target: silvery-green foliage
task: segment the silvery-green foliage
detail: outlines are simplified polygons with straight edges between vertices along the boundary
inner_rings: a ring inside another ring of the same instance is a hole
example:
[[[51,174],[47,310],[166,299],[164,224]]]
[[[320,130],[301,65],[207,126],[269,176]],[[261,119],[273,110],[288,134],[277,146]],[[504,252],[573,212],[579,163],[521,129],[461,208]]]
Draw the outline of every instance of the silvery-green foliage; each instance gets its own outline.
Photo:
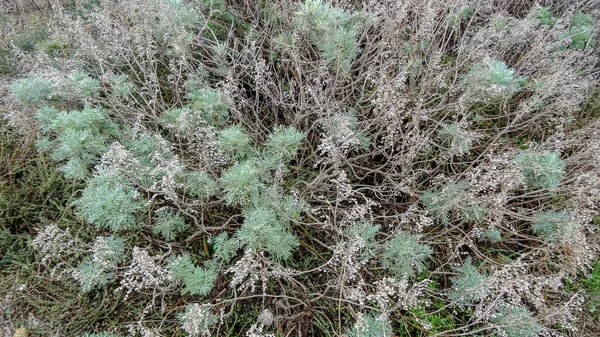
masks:
[[[194,198],[202,200],[206,200],[217,194],[218,190],[217,184],[208,174],[204,172],[192,171],[185,171],[177,176],[178,180],[183,186],[183,193],[188,195]]]
[[[182,294],[189,293],[193,295],[199,295],[204,296],[209,294],[217,277],[217,273],[215,270],[208,268],[206,269],[195,266],[191,259],[190,255],[186,253],[172,260],[169,264],[169,271],[172,277],[183,284]]]
[[[287,162],[295,156],[300,147],[302,141],[305,136],[305,134],[297,130],[291,126],[276,126],[273,131],[269,136],[267,143],[265,143],[266,151],[269,155],[277,158],[282,162]]]
[[[501,231],[496,228],[488,228],[483,230],[479,238],[482,241],[492,243],[497,243],[502,241],[502,236]]]
[[[541,326],[536,321],[530,311],[523,307],[517,306],[501,306],[494,312],[490,318],[490,321],[496,329],[499,336],[504,337],[536,337],[542,330]]]
[[[229,116],[229,104],[226,96],[216,90],[208,88],[194,90],[188,93],[186,97],[191,101],[192,108],[200,111],[203,119],[209,124],[216,127],[225,125]]]
[[[286,228],[288,221],[280,216],[281,214],[266,205],[259,205],[248,208],[243,211],[244,222],[241,228],[237,231],[236,236],[242,246],[246,246],[247,248],[265,251],[269,252],[276,260],[284,260],[290,257],[293,249],[299,245],[297,238]]]
[[[101,288],[107,285],[114,278],[114,274],[106,270],[100,262],[94,261],[90,256],[89,258],[84,259],[72,273],[73,277],[79,282],[83,292],[89,292],[97,288]]]
[[[108,140],[117,134],[117,126],[110,121],[106,110],[99,108],[91,108],[87,107],[80,111],[60,111],[50,108],[42,108],[37,111],[36,118],[42,130],[52,141],[52,145],[47,144],[52,151],[51,155],[52,159],[58,162],[66,162],[60,169],[67,178],[83,180],[89,175],[89,167],[97,162],[101,155],[108,150]]]
[[[100,85],[99,81],[93,78],[88,74],[84,72],[76,72],[71,75],[71,79],[73,80],[75,88],[81,93],[84,97],[89,98],[97,97],[100,92]]]
[[[149,188],[166,175],[171,173],[165,166],[166,163],[178,163],[177,159],[172,150],[172,144],[161,137],[145,132],[137,134],[132,130],[126,128],[125,132],[129,131],[135,135],[131,138],[122,140],[125,152],[119,148],[113,153],[114,146],[104,157],[111,155],[118,166],[128,172],[128,176],[131,181],[145,188]],[[177,173],[177,178],[181,177],[185,173]]]
[[[345,333],[348,337],[391,337],[393,332],[391,325],[389,320],[383,321],[371,314],[364,315],[360,313],[358,318],[353,327],[346,328]]]
[[[380,246],[376,241],[376,237],[381,227],[380,225],[374,225],[367,221],[357,221],[350,226],[346,229],[346,233],[347,237],[352,238],[360,238],[364,243],[364,250],[362,254],[364,258],[368,258],[375,257],[375,255]]]
[[[139,199],[137,192],[124,181],[116,172],[100,172],[94,175],[84,190],[80,198],[74,202],[80,215],[87,223],[92,224],[98,227],[108,228],[114,231],[120,231],[139,227],[136,223],[135,213],[144,206]]]
[[[556,153],[541,153],[531,152],[522,152],[517,156],[516,161],[521,171],[525,178],[525,182],[528,187],[541,188],[552,190],[556,189],[559,185],[563,178],[565,173],[565,164]]]
[[[552,242],[560,241],[568,231],[570,217],[568,213],[564,212],[556,212],[550,211],[536,214],[535,213],[531,228],[534,234],[535,234],[547,241]]]
[[[58,90],[55,85],[46,78],[41,76],[33,76],[17,80],[11,85],[11,90],[13,94],[23,105],[30,106],[39,106],[45,104],[47,100],[51,99],[52,97]]]
[[[471,67],[468,73],[463,76],[462,83],[467,92],[466,94],[469,100],[481,100],[485,101],[489,99],[504,98],[508,98],[520,91],[527,82],[527,77],[515,77],[515,71],[507,67],[505,63],[499,60],[487,58],[481,63],[475,64]]]
[[[450,279],[452,286],[448,295],[449,300],[453,302],[460,307],[464,307],[472,305],[476,302],[484,300],[488,294],[488,290],[484,282],[486,277],[480,273],[476,267],[472,265],[472,261],[470,257],[468,257],[462,266],[456,267],[453,269],[459,275],[450,277]]]
[[[461,216],[464,221],[470,223],[475,223],[482,220],[489,212],[487,208],[483,205],[475,203],[469,206],[467,206],[462,209]]]
[[[194,303],[187,306],[184,314],[179,316],[183,330],[191,336],[210,336],[210,328],[218,322],[218,317],[210,312],[210,305]]]
[[[367,149],[370,144],[369,138],[362,132],[358,129],[358,119],[354,110],[348,110],[344,113],[336,113],[323,119],[320,124],[324,130],[320,143],[317,150],[321,154],[328,155],[330,161],[338,163],[342,161],[351,151],[359,149]]]
[[[386,242],[383,257],[383,265],[398,277],[411,277],[415,275],[415,269],[419,272],[425,271],[425,261],[432,255],[433,251],[428,245],[419,243],[420,235],[400,232],[391,240]]]
[[[253,196],[258,194],[259,190],[263,187],[261,180],[261,170],[256,166],[255,162],[249,160],[236,164],[224,172],[219,181],[225,193],[225,201],[229,204],[236,204],[243,205],[248,204]]]
[[[557,18],[553,17],[550,7],[540,7],[537,14],[537,18],[538,18],[541,25],[547,26],[551,28],[552,27],[557,23]]]
[[[442,123],[441,128],[438,133],[444,142],[448,149],[449,154],[453,156],[456,155],[460,156],[461,155],[468,154],[473,144],[474,139],[476,138],[474,132],[469,131],[464,128],[457,123],[448,124],[446,123]]]
[[[155,213],[153,226],[152,230],[155,235],[159,234],[164,240],[168,241],[172,241],[187,228],[184,218],[177,212],[171,210],[165,209],[161,209]]]
[[[107,237],[97,237],[91,250],[93,253],[93,260],[100,263],[105,267],[114,267],[125,258],[125,241],[121,236],[111,235]]]
[[[230,262],[236,254],[239,247],[239,242],[237,239],[229,238],[227,233],[224,232],[219,234],[212,239],[211,243],[214,249],[213,257],[219,260],[222,264],[226,264]]]
[[[597,28],[593,25],[594,21],[592,16],[588,14],[584,14],[580,12],[574,16],[570,27],[560,35],[560,39],[570,41],[569,45],[565,48],[562,48],[562,50],[568,49],[573,50],[583,50],[594,45],[594,39],[597,33]]]
[[[359,17],[340,8],[338,8],[326,1],[318,0],[306,0],[296,13],[293,22],[293,26],[309,36],[312,42],[320,49],[323,58],[336,70],[344,72],[349,71],[353,61],[360,52],[357,39],[359,31]]]
[[[462,210],[466,201],[470,200],[470,197],[467,191],[468,189],[468,183],[464,181],[461,181],[457,183],[449,183],[440,190],[438,191],[432,191],[434,190],[424,192],[422,196],[422,201],[424,206],[427,211],[439,217],[445,225],[449,220],[449,212]]]
[[[233,125],[221,130],[217,134],[218,147],[221,152],[228,157],[233,159],[238,160],[250,157],[254,151],[251,145],[251,140],[241,126],[237,125]]]
[[[132,94],[135,86],[132,82],[128,80],[128,76],[123,74],[121,75],[113,75],[109,77],[109,83],[110,81],[112,91],[110,92],[115,96],[121,98],[125,98]]]
[[[173,132],[177,137],[188,138],[193,136],[199,128],[205,126],[206,122],[203,117],[201,112],[186,106],[182,108],[175,108],[164,111],[158,119],[159,124]]]
[[[300,221],[302,217],[302,213],[307,210],[307,206],[305,202],[291,195],[286,195],[282,196],[278,194],[275,198],[274,202],[277,206],[283,217],[295,221]]]

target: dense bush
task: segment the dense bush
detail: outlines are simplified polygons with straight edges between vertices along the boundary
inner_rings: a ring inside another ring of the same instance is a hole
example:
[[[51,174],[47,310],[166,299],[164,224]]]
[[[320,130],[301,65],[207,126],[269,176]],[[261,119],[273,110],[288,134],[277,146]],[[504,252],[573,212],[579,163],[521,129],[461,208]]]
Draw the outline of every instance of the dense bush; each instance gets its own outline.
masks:
[[[0,179],[0,200],[9,210],[10,222],[0,220],[0,252],[16,257],[0,259],[6,279],[0,314],[34,334],[84,336],[427,336],[577,336],[598,334],[597,316],[580,310],[589,294],[572,288],[592,271],[599,252],[600,104],[597,98],[599,9],[593,2],[557,1],[544,8],[529,1],[292,1],[116,0],[57,3],[51,8],[47,34],[15,32],[9,50],[19,73],[2,79],[7,95],[2,130],[13,137],[35,137],[37,152],[32,154],[30,182],[9,166]],[[39,182],[58,187],[57,196],[33,187],[21,204],[54,205],[42,217],[14,206],[16,185]],[[37,315],[42,322],[34,327],[25,314]],[[16,43],[29,34],[36,44]],[[29,128],[36,131],[18,136],[17,131]]]

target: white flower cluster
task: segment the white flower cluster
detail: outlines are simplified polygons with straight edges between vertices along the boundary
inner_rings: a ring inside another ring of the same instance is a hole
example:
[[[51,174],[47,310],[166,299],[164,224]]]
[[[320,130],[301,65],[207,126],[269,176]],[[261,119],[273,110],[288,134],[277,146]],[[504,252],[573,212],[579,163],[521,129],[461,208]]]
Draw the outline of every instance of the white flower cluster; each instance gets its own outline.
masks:
[[[121,286],[115,290],[117,291],[125,289],[126,293],[124,299],[126,300],[131,293],[135,291],[138,292],[144,289],[156,289],[165,286],[165,284],[173,281],[172,277],[167,269],[159,265],[159,258],[149,256],[147,251],[134,246],[132,256],[132,260],[128,270],[124,273]]]
[[[182,326],[183,330],[187,332],[191,336],[196,336],[200,335],[205,336],[209,336],[210,334],[209,326],[210,320],[210,310],[211,306],[208,304],[202,304],[194,303],[188,307],[188,309],[182,318]]]
[[[40,251],[44,255],[40,263],[45,264],[49,259],[62,257],[61,255],[73,249],[75,245],[75,241],[70,237],[69,228],[62,230],[55,224],[51,224],[44,227],[44,229],[38,232],[38,233],[32,242],[33,247]]]
[[[272,262],[267,258],[264,255],[263,251],[255,252],[248,248],[241,259],[237,261],[234,265],[227,269],[227,273],[232,273],[234,275],[229,285],[231,288],[235,288],[241,292],[248,290],[253,294],[256,290],[256,283],[260,281],[262,285],[262,290],[263,294],[266,294],[267,281],[271,278],[289,278],[294,275],[294,270],[283,268],[278,266],[274,266]]]

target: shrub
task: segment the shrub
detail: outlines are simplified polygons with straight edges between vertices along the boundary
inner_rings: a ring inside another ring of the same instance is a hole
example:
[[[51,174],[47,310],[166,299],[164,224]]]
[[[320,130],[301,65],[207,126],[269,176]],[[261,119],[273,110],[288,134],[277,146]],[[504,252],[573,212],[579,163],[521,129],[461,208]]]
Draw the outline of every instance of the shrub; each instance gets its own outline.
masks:
[[[345,72],[349,71],[353,61],[359,53],[360,49],[358,45],[357,36],[359,32],[358,17],[342,9],[333,6],[329,3],[321,0],[307,0],[295,14],[293,26],[308,35],[313,43],[320,49],[322,58],[326,60],[336,71]]]
[[[377,318],[370,314],[359,316],[358,320],[352,328],[347,328],[345,332],[347,336],[352,337],[390,337],[393,335],[391,326],[389,321],[383,321]]]
[[[560,184],[565,172],[565,166],[563,162],[556,153],[546,153],[522,152],[517,156],[516,161],[519,166],[521,171],[525,178],[525,182],[528,187],[538,188],[542,188],[550,190],[555,190]]]
[[[102,172],[96,174],[90,181],[79,199],[74,202],[80,214],[85,221],[98,227],[103,227],[108,228],[114,231],[121,231],[139,227],[136,222],[135,213],[142,208],[143,204],[138,198],[138,194],[135,190],[123,183],[121,178],[115,172]]]
[[[385,267],[397,276],[402,277],[411,277],[415,275],[415,268],[419,273],[426,269],[425,261],[432,255],[433,251],[428,245],[418,243],[420,236],[403,232],[399,232],[394,238],[386,243],[383,255],[383,263]]]
[[[285,228],[286,221],[274,210],[264,206],[260,206],[244,210],[244,223],[238,231],[236,236],[242,246],[246,246],[251,249],[268,251],[276,260],[284,260],[290,257],[293,249],[299,245],[298,239]]]
[[[252,196],[256,195],[262,187],[262,184],[260,178],[261,171],[256,167],[255,163],[248,161],[244,161],[233,166],[223,173],[223,174],[219,181],[223,187],[225,194],[225,201],[229,204],[237,204],[244,205],[249,203]]]
[[[33,76],[31,77],[21,79],[14,82],[11,87],[13,95],[23,104],[27,106],[40,106],[44,104],[53,97],[53,95],[57,92],[57,88],[46,78],[41,76]]]
[[[563,50],[567,49],[574,50],[584,50],[590,46],[594,46],[594,38],[597,33],[596,29],[593,25],[593,19],[591,15],[584,14],[580,12],[576,14],[573,18],[570,28],[561,34],[559,38],[570,40],[569,46],[561,48]]]
[[[458,306],[463,307],[472,305],[476,302],[484,300],[488,294],[488,290],[485,285],[485,276],[480,273],[474,265],[473,265],[470,257],[465,260],[463,265],[459,267],[455,267],[454,270],[458,275],[449,278],[452,284],[452,287],[447,297]]]
[[[168,241],[172,241],[182,232],[186,230],[187,226],[185,220],[180,214],[172,211],[163,209],[158,211],[155,213],[154,222],[152,230],[154,234],[160,234],[164,240]]]
[[[485,101],[490,99],[509,98],[514,94],[520,91],[527,82],[527,77],[515,77],[515,70],[509,69],[503,61],[487,58],[482,63],[471,66],[469,72],[463,76],[462,82],[467,91],[467,95],[476,100],[480,99]]]
[[[197,267],[192,263],[190,255],[186,254],[178,257],[169,264],[169,270],[173,278],[183,283],[183,289],[181,290],[182,294],[189,293],[192,295],[197,295],[204,296],[210,293],[217,276],[216,271],[209,269],[205,269]]]
[[[542,331],[541,327],[538,324],[533,318],[532,314],[525,308],[517,306],[500,306],[490,319],[498,331],[500,335],[508,337],[531,337],[538,336],[538,333]]]
[[[531,228],[534,233],[545,240],[552,242],[560,241],[568,231],[568,222],[570,218],[569,214],[565,212],[542,212],[534,215],[534,219]]]

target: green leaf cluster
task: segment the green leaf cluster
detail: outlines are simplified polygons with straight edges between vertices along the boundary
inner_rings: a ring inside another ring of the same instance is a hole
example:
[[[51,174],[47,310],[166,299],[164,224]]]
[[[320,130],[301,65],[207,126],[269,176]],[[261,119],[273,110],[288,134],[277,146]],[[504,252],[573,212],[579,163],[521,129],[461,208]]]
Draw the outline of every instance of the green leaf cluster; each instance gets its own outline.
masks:
[[[308,35],[313,43],[320,49],[322,57],[336,70],[347,73],[350,69],[353,61],[356,58],[360,51],[357,40],[359,32],[359,16],[352,14],[325,1],[319,0],[306,0],[296,13],[292,24],[297,29]]]
[[[83,180],[89,175],[89,167],[97,162],[101,154],[108,150],[108,143],[112,137],[117,135],[117,126],[110,121],[107,111],[103,109],[87,107],[80,111],[76,110],[68,112],[46,107],[37,110],[36,118],[42,131],[47,136],[39,144],[40,149],[51,150],[51,158],[58,162],[66,162],[60,169],[67,178]]]
[[[183,284],[182,294],[189,293],[193,295],[197,295],[204,296],[209,294],[217,277],[217,271],[210,269],[205,269],[194,266],[194,265],[189,254],[184,254],[172,260],[169,265],[169,270],[171,274],[175,279]]]
[[[11,84],[11,90],[14,96],[25,106],[40,106],[45,104],[57,91],[56,86],[46,78],[41,76],[33,76],[17,80]]]
[[[547,241],[552,242],[557,242],[567,233],[569,224],[570,217],[568,213],[564,212],[556,212],[550,211],[548,212],[539,213],[534,215],[534,220],[531,227],[533,233]]]
[[[484,285],[485,276],[480,273],[474,265],[473,267],[471,258],[469,256],[462,266],[456,267],[455,266],[454,271],[459,274],[450,278],[452,286],[448,295],[449,300],[456,303],[457,306],[461,307],[470,306],[476,302],[484,300],[488,294],[488,290]]]
[[[426,269],[425,261],[431,256],[433,252],[432,248],[424,244],[419,243],[420,236],[419,235],[402,232],[399,232],[394,238],[386,243],[383,255],[383,265],[399,277],[411,277],[415,275],[415,268],[419,273]]]
[[[568,29],[560,35],[560,39],[570,39],[570,43],[567,47],[563,47],[562,50],[584,50],[589,47],[594,45],[594,39],[597,33],[597,31],[593,24],[595,22],[590,14],[584,14],[580,12],[575,15],[572,21],[570,28]]]
[[[525,178],[525,182],[528,187],[548,189],[552,191],[558,187],[565,174],[565,164],[556,153],[546,153],[522,152],[517,156],[516,161],[521,171]]]
[[[139,227],[136,223],[135,213],[143,207],[143,203],[138,200],[138,195],[136,191],[125,183],[123,179],[114,172],[101,172],[92,178],[84,190],[81,197],[74,202],[81,217],[85,219],[87,223],[92,224],[98,227],[108,228],[114,231],[121,231],[134,228]]]
[[[179,213],[171,210],[163,209],[155,213],[153,226],[152,230],[155,235],[159,235],[160,234],[163,239],[167,241],[173,241],[180,234],[187,229],[187,224],[186,226],[185,219]]]
[[[500,306],[489,319],[491,321],[502,336],[511,337],[533,337],[538,336],[538,333],[542,331],[542,327],[535,321],[531,312],[524,307],[516,306]]]

